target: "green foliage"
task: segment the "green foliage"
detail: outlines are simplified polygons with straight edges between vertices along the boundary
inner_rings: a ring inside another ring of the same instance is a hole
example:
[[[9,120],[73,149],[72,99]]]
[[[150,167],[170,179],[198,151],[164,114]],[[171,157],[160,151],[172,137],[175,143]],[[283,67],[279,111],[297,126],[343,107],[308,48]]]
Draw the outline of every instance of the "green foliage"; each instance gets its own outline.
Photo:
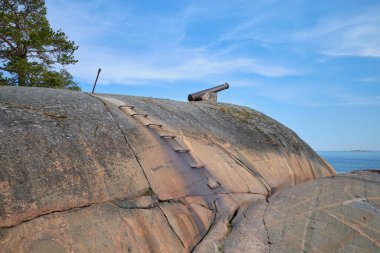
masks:
[[[44,0],[0,0],[0,7],[0,85],[38,86],[41,87],[66,88],[76,90],[80,89],[78,85],[72,80],[72,76],[64,69],[59,72],[54,71],[53,67],[57,65],[62,65],[75,64],[74,52],[78,48],[73,41],[69,41],[67,37],[61,30],[53,31],[46,17],[46,9]]]
[[[77,83],[73,81],[73,77],[72,76],[67,70],[63,69],[59,72],[55,72],[53,71],[43,72],[42,75],[41,82],[37,81],[33,82],[33,86],[40,87],[61,88],[63,88],[71,90],[80,91],[80,88]]]
[[[232,229],[232,225],[233,224],[229,223],[227,225],[227,235],[231,233]]]
[[[3,76],[3,74],[4,73],[0,72],[0,86],[4,86],[7,85],[6,80]]]

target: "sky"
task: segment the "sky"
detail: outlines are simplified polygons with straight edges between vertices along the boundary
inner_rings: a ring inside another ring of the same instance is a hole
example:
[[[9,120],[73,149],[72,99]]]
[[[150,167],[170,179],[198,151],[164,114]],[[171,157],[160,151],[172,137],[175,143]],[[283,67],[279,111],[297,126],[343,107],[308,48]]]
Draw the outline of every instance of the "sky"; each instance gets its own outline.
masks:
[[[320,0],[316,1],[298,0],[212,0],[110,0],[46,0],[49,21],[53,29],[61,29],[80,47],[75,54],[78,64],[67,67],[84,91],[91,92],[98,68],[102,69],[96,89],[98,93],[113,93],[163,98],[185,101],[190,93],[228,82],[231,88],[218,94],[218,101],[246,106],[265,113],[293,130],[314,149],[320,151],[345,150],[380,150],[380,2],[376,0]]]

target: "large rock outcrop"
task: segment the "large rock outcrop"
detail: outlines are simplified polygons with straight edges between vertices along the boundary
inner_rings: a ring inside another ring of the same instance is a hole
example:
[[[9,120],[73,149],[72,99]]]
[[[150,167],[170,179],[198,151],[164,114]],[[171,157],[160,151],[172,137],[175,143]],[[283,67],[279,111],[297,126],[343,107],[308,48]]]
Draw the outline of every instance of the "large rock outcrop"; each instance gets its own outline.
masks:
[[[267,251],[280,245],[289,238],[284,235],[287,225],[283,216],[276,216],[275,212],[285,205],[276,198],[290,187],[314,179],[334,175],[335,171],[292,131],[264,115],[251,109],[227,104],[206,102],[185,103],[159,99],[113,95],[102,95],[92,96],[84,93],[59,90],[30,88],[0,87],[0,252],[212,252],[249,249]],[[314,245],[309,233],[305,240],[310,242],[307,248],[319,247],[317,240]],[[269,220],[278,219],[281,226],[268,226]],[[307,231],[300,224],[299,231]],[[291,205],[286,212],[292,213]]]
[[[311,181],[282,191],[275,194],[269,199],[268,203],[262,202],[251,206],[240,212],[239,216],[233,222],[234,228],[223,245],[226,252],[271,252],[275,253],[320,252],[380,252],[380,171],[357,171]]]

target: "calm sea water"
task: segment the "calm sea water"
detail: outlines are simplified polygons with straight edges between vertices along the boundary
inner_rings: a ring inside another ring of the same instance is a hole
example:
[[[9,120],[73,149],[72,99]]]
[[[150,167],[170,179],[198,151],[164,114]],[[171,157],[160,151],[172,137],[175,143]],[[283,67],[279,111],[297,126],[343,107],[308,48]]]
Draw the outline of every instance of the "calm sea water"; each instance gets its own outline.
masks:
[[[354,170],[375,169],[380,170],[380,151],[321,151],[317,153],[330,163],[335,169],[338,173],[342,173],[349,172]]]

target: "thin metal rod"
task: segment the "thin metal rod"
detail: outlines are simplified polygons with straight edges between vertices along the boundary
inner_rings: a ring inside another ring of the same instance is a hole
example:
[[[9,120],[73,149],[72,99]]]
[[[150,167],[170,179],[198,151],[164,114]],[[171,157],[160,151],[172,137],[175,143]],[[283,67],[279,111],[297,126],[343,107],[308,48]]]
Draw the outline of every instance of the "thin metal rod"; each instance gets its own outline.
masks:
[[[92,94],[93,94],[98,80],[99,75],[101,71],[101,70],[99,67],[96,79],[92,90]]]

